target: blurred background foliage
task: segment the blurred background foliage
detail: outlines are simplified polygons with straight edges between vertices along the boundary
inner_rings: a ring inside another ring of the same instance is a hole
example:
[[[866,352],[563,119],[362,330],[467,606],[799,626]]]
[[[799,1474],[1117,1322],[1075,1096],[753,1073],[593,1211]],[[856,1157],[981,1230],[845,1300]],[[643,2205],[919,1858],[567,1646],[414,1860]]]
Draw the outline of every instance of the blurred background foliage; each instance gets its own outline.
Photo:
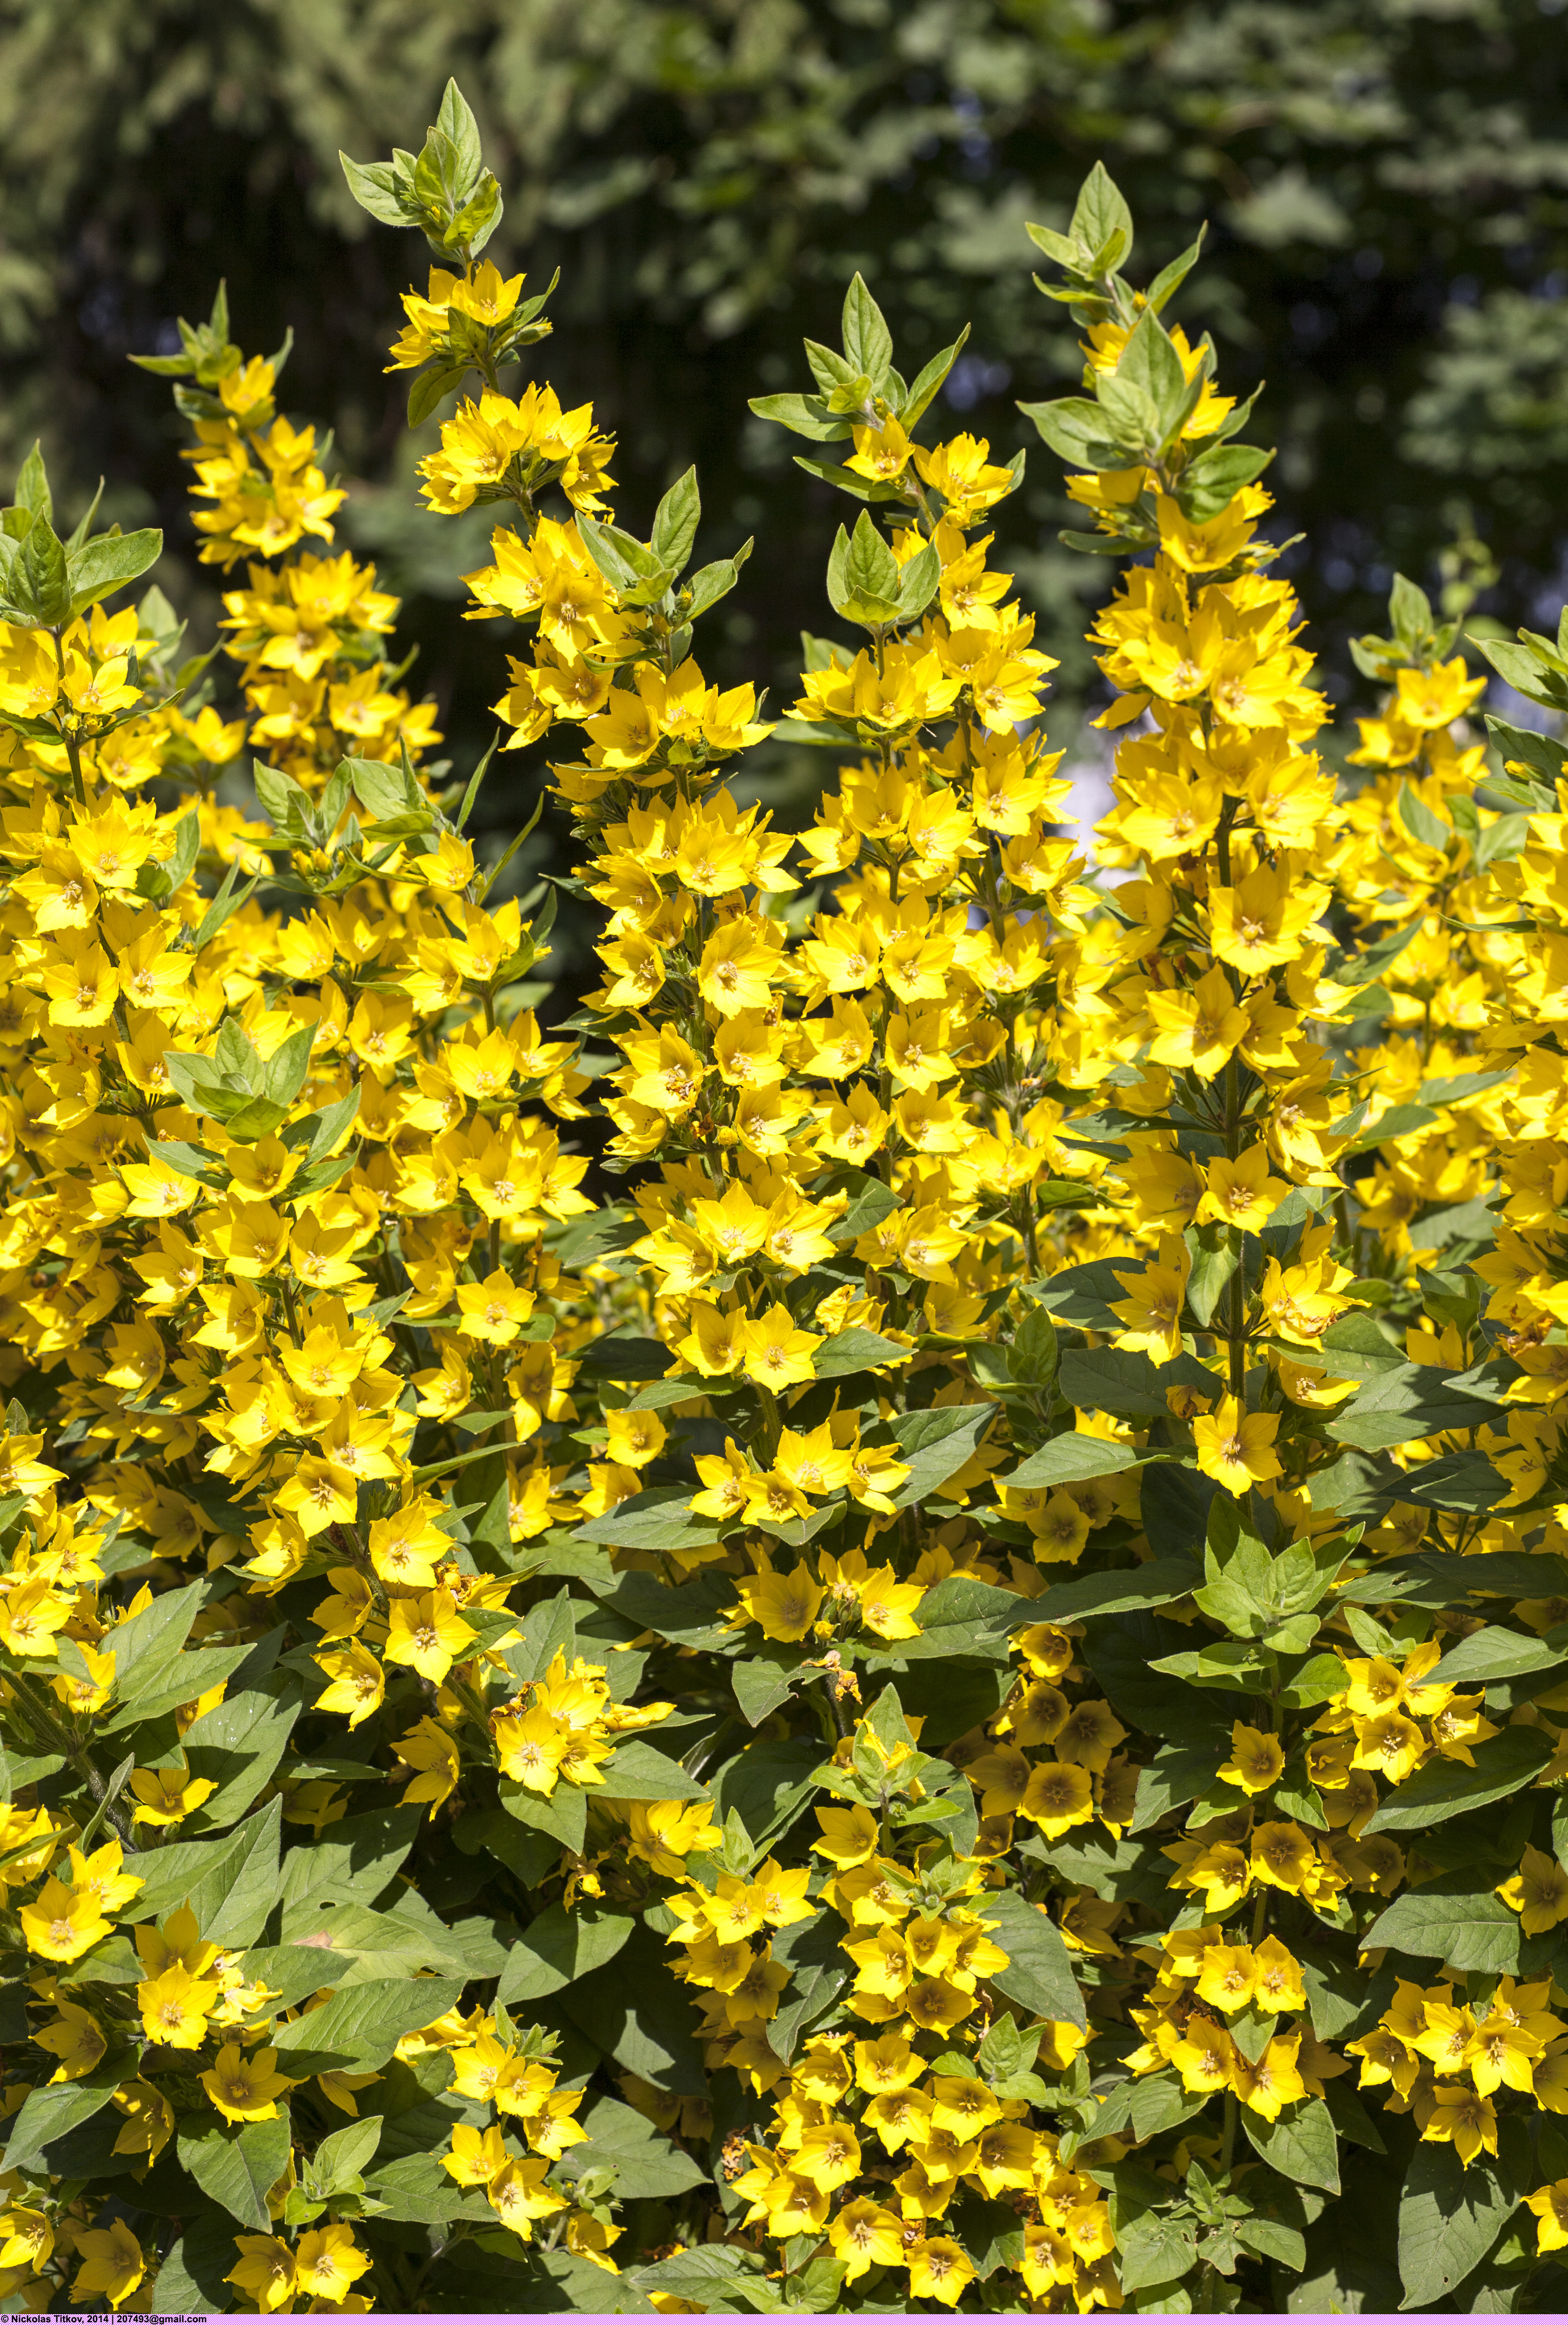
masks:
[[[712,676],[767,683],[775,713],[792,699],[800,628],[828,626],[821,575],[841,504],[791,466],[793,440],[749,418],[747,395],[802,383],[801,335],[830,338],[844,283],[859,267],[889,315],[907,369],[973,322],[938,419],[988,436],[996,456],[1031,441],[1025,487],[998,512],[997,558],[1018,573],[1062,672],[1053,737],[1065,741],[1094,679],[1078,639],[1099,569],[1055,543],[1067,513],[1055,468],[1014,404],[1072,386],[1072,328],[1033,290],[1025,218],[1062,227],[1085,167],[1101,155],[1151,230],[1131,269],[1141,279],[1210,221],[1207,261],[1176,310],[1190,330],[1213,330],[1228,388],[1266,383],[1257,435],[1282,447],[1268,480],[1331,685],[1350,698],[1350,635],[1378,625],[1395,566],[1511,624],[1556,611],[1568,477],[1568,25],[1554,0],[0,0],[0,460],[42,433],[69,511],[103,473],[123,522],[162,521],[172,545],[159,578],[200,627],[211,625],[217,580],[190,557],[176,427],[161,390],[124,358],[174,347],[173,316],[204,314],[224,273],[237,337],[261,351],[296,331],[283,405],[334,428],[340,465],[359,479],[346,531],[407,600],[403,635],[422,645],[413,681],[438,693],[460,764],[484,746],[500,677],[497,627],[462,625],[460,572],[485,559],[486,520],[426,516],[395,465],[404,385],[380,369],[399,292],[427,263],[418,241],[376,231],[350,202],[335,158],[417,144],[450,72],[473,99],[508,200],[494,255],[562,282],[540,369],[620,436],[618,515],[642,533],[660,490],[695,459],[708,513],[698,554],[723,553],[754,532],[761,551],[700,643]],[[808,820],[815,757],[775,741],[752,768],[791,822]],[[495,825],[509,821],[537,770],[514,759],[488,790]]]

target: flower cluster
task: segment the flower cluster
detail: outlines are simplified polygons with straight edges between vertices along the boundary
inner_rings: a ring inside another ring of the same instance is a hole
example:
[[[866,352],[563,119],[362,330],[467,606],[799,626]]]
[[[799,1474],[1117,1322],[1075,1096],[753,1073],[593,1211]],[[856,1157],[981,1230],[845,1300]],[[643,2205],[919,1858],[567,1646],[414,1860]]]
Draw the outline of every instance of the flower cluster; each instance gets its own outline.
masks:
[[[1568,2235],[1564,1782],[1568,1774],[1568,763],[1554,736],[1489,719],[1456,632],[1406,580],[1355,659],[1376,694],[1342,773],[1264,486],[1211,344],[1163,320],[1198,250],[1136,290],[1127,206],[1096,170],[1066,233],[1031,228],[1082,341],[1081,393],[1028,407],[1110,577],[1092,621],[1112,801],[1089,847],[1071,836],[1072,779],[1043,728],[1053,660],[999,550],[1024,463],[938,421],[955,345],[907,376],[859,277],[803,388],[756,400],[857,514],[830,545],[824,635],[779,715],[706,673],[698,625],[739,585],[751,543],[711,543],[694,473],[664,494],[644,540],[616,520],[610,431],[515,367],[551,326],[484,250],[501,212],[471,112],[451,88],[421,153],[346,169],[373,216],[423,232],[435,264],[395,343],[431,512],[495,511],[467,614],[501,625],[504,754],[457,780],[393,644],[398,605],[333,537],[346,483],[218,307],[161,369],[190,427],[196,533],[227,576],[218,655],[190,658],[158,591],[116,609],[159,536],[57,533],[42,460],[24,463],[0,539],[0,2033],[6,2045],[0,2293],[19,2308],[564,2310],[652,2309],[1283,2309],[1303,2283],[1322,2306],[1552,2305]],[[470,834],[492,765],[558,803],[573,870],[522,895]],[[810,829],[781,829],[764,801],[768,743],[824,755]],[[562,1022],[551,988],[551,895],[590,919],[592,987]],[[1564,712],[1563,646],[1488,644],[1510,687]]]

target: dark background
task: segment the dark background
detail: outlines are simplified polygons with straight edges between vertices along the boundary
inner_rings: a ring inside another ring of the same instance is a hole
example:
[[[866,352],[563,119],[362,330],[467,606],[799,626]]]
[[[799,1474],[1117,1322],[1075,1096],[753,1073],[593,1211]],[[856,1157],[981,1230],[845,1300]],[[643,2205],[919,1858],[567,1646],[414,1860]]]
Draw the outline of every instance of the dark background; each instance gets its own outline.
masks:
[[[790,465],[796,441],[749,417],[747,395],[805,383],[800,337],[833,338],[844,283],[858,266],[888,314],[906,374],[970,320],[974,334],[934,417],[988,436],[995,458],[1030,444],[1026,486],[997,512],[996,560],[1016,572],[1061,671],[1052,736],[1069,743],[1092,674],[1079,639],[1107,568],[1060,548],[1061,471],[1014,403],[1075,388],[1073,328],[1033,289],[1025,218],[1062,227],[1086,168],[1102,156],[1131,200],[1140,233],[1130,272],[1142,281],[1209,220],[1210,246],[1173,314],[1216,338],[1227,387],[1266,386],[1250,435],[1282,448],[1270,483],[1331,688],[1347,706],[1359,691],[1346,642],[1377,625],[1396,566],[1433,588],[1483,585],[1476,607],[1508,623],[1556,621],[1568,467],[1568,22],[1554,0],[1215,0],[1161,7],[1081,0],[0,0],[0,466],[41,431],[68,516],[105,474],[109,514],[167,528],[162,585],[209,633],[216,577],[193,562],[168,389],[125,360],[174,347],[173,316],[203,316],[226,274],[235,334],[252,351],[297,334],[282,402],[336,431],[337,459],[357,486],[343,530],[406,600],[401,638],[421,643],[412,682],[438,695],[464,768],[492,732],[506,625],[462,623],[460,572],[486,559],[487,520],[431,517],[413,503],[412,463],[436,432],[404,433],[404,382],[381,372],[404,286],[425,281],[423,244],[369,222],[347,197],[336,149],[369,160],[419,143],[450,71],[476,107],[508,208],[491,254],[542,282],[563,270],[539,369],[619,436],[617,516],[643,532],[660,490],[695,459],[707,506],[700,558],[757,534],[759,551],[699,641],[710,676],[766,684],[775,713],[793,699],[800,627],[830,628],[821,575],[842,501]],[[775,742],[747,764],[787,823],[807,820],[820,756]],[[500,762],[485,812],[497,835],[533,791],[543,751]]]

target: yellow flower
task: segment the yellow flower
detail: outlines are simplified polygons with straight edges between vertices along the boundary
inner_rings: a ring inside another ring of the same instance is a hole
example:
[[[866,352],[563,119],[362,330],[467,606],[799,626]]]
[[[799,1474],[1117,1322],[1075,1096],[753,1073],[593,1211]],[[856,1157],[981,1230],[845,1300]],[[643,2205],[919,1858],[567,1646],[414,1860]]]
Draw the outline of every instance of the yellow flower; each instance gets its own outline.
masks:
[[[1543,2255],[1568,2247],[1568,2179],[1563,2179],[1540,2188],[1526,2198],[1524,2202],[1537,2218],[1537,2252]]]
[[[506,1346],[515,1341],[533,1311],[533,1295],[529,1290],[515,1283],[504,1269],[496,1269],[480,1283],[458,1286],[458,1306],[461,1320],[457,1329],[462,1336],[495,1346]]]
[[[1253,1999],[1257,1980],[1257,1962],[1252,1950],[1246,1945],[1211,1945],[1203,1954],[1196,1990],[1202,2000],[1229,2014],[1246,2007]]]
[[[1224,2028],[1195,2016],[1189,2020],[1185,2034],[1171,2053],[1171,2062],[1180,2074],[1184,2089],[1191,2092],[1218,2090],[1230,2088],[1239,2055]]]
[[[458,1614],[454,1595],[445,1589],[394,1600],[390,1610],[390,1631],[385,1652],[385,1661],[413,1667],[421,1677],[436,1683],[445,1679],[451,1666],[477,1646],[477,1635]]]
[[[322,2228],[308,2230],[301,2238],[293,2258],[298,2289],[317,2300],[336,2304],[373,2265],[370,2256],[356,2244],[351,2228],[344,2225],[329,2225]]]
[[[1252,1835],[1249,1862],[1252,1875],[1262,1883],[1298,1894],[1316,1864],[1312,1845],[1297,1825],[1286,1822],[1268,1822],[1256,1828]]]
[[[145,2081],[135,2080],[123,2086],[114,2094],[113,2104],[128,2117],[115,2143],[114,2154],[145,2155],[153,2162],[174,2135],[175,2122],[172,2107],[161,2092]]]
[[[1239,1721],[1233,1722],[1231,1757],[1217,1770],[1218,1776],[1233,1783],[1251,1797],[1266,1791],[1276,1783],[1284,1767],[1284,1753],[1277,1737]]]
[[[1568,1874],[1546,1853],[1527,1844],[1522,1853],[1518,1871],[1497,1887],[1495,1894],[1522,1918],[1523,1930],[1527,1936],[1540,1935],[1568,1920]]]
[[[36,2032],[32,2039],[60,2059],[60,2064],[50,2080],[52,2083],[76,2080],[93,2070],[107,2048],[101,2027],[88,2011],[66,2000],[60,2002],[60,2016]]]
[[[811,1846],[842,1869],[859,1865],[870,1857],[878,1844],[879,1831],[876,1818],[863,1806],[818,1808],[814,1812],[822,1829],[822,1837]]]
[[[164,1828],[178,1824],[218,1789],[214,1780],[192,1777],[183,1761],[179,1765],[151,1770],[135,1769],[128,1786],[137,1803],[132,1812],[133,1823]]]
[[[1244,1496],[1255,1485],[1265,1486],[1282,1474],[1282,1464],[1272,1448],[1281,1424],[1277,1414],[1244,1413],[1236,1397],[1222,1394],[1213,1415],[1200,1415],[1192,1424],[1199,1469],[1231,1494]]]
[[[1265,2012],[1304,2012],[1308,2007],[1301,1965],[1281,1941],[1270,1935],[1254,1950],[1254,2006]]]
[[[349,1639],[349,1644],[329,1655],[315,1655],[312,1659],[330,1680],[330,1686],[316,1698],[316,1711],[342,1711],[349,1717],[349,1728],[360,1728],[374,1711],[379,1711],[386,1693],[386,1672],[358,1639]]]
[[[531,2239],[533,2221],[567,2209],[567,2200],[545,2181],[551,2160],[543,2155],[509,2160],[489,2183],[487,2193],[490,2204],[504,2225],[525,2241]]]
[[[644,1861],[664,1878],[678,1879],[683,1876],[687,1856],[717,1845],[720,1836],[708,1802],[663,1802],[627,1803],[628,1844],[631,1854]]]
[[[206,2037],[208,2020],[221,1990],[216,1982],[195,1979],[184,1967],[176,1965],[165,1969],[161,1976],[138,1985],[137,2000],[148,2042],[185,2050],[199,2050]]]
[[[111,1931],[109,1922],[103,1917],[97,1894],[77,1893],[51,1876],[36,1901],[21,1908],[18,1916],[29,1951],[58,1962],[75,1962]]]
[[[230,2042],[220,2048],[213,2066],[199,2078],[214,2107],[231,2123],[254,2122],[272,2119],[277,2114],[276,2100],[292,2087],[288,2079],[276,2071],[277,2052],[268,2048],[245,2054],[237,2042]]]
[[[821,1338],[798,1329],[785,1308],[776,1302],[762,1316],[751,1320],[747,1327],[743,1367],[748,1378],[775,1392],[814,1378],[813,1354],[821,1344]]]
[[[285,2306],[295,2292],[295,2257],[287,2244],[276,2237],[238,2233],[234,2239],[241,2259],[224,2279],[252,2297],[257,2311],[269,2314]]]
[[[433,1809],[446,1800],[456,1788],[460,1774],[460,1759],[454,1738],[433,1719],[425,1718],[413,1729],[397,1740],[396,1748],[399,1758],[416,1774],[401,1796],[404,1804],[428,1802]]]
[[[910,2274],[910,2294],[916,2299],[934,2298],[952,2309],[977,2273],[961,2246],[950,2237],[926,2237],[910,2247],[905,2255]]]
[[[41,2272],[54,2250],[54,2233],[45,2214],[20,2205],[0,2216],[0,2270],[22,2269]]]
[[[1092,1781],[1089,1768],[1074,1764],[1045,1761],[1035,1765],[1018,1806],[1018,1812],[1038,1824],[1048,1839],[1058,1839],[1075,1824],[1091,1820],[1094,1815]]]
[[[442,2159],[445,2171],[462,2186],[486,2186],[504,2169],[508,2159],[501,2129],[494,2126],[482,2132],[474,2126],[459,2124],[453,2126],[451,2151]]]
[[[1433,2090],[1432,2114],[1420,2137],[1429,2142],[1452,2142],[1466,2167],[1482,2152],[1497,2155],[1497,2116],[1490,2098],[1461,2087],[1438,2084]]]
[[[1257,2061],[1250,2061],[1238,2050],[1231,2084],[1244,2106],[1270,2123],[1275,2121],[1283,2108],[1306,2097],[1306,2087],[1297,2065],[1303,2037],[1296,2034],[1273,2037]]]
[[[75,2245],[84,2262],[73,2282],[73,2299],[79,2303],[90,2293],[106,2295],[110,2305],[117,2309],[142,2282],[145,2266],[140,2244],[123,2220],[116,2220],[107,2228],[76,2231]]]
[[[801,1641],[812,1629],[825,1594],[803,1561],[788,1577],[768,1572],[737,1584],[740,1614],[759,1625],[765,1638],[785,1643]]]

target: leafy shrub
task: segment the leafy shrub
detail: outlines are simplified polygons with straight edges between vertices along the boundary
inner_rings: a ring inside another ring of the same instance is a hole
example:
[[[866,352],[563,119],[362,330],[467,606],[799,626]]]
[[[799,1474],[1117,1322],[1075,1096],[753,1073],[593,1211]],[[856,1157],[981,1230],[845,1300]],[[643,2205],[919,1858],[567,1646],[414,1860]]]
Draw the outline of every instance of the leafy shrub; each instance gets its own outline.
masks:
[[[691,647],[746,552],[692,568],[699,492],[681,478],[642,542],[610,520],[610,439],[503,368],[547,332],[546,301],[480,257],[501,206],[455,88],[420,155],[347,168],[367,208],[425,232],[439,262],[394,348],[415,424],[450,410],[422,472],[432,508],[498,510],[470,611],[535,628],[497,706],[512,749],[543,740],[604,926],[602,988],[543,1030],[549,900],[502,901],[464,833],[484,766],[455,781],[387,644],[397,607],[333,541],[327,449],[275,410],[279,367],[231,344],[224,301],[169,359],[242,699],[227,720],[157,590],[111,614],[159,538],[56,532],[42,464],[28,462],[0,538],[6,913],[4,1527],[5,2297],[248,2309],[1062,2309],[1549,2304],[1568,2228],[1568,2024],[1557,2016],[1568,1570],[1563,1560],[1567,916],[1559,746],[1491,720],[1500,769],[1465,722],[1482,689],[1409,584],[1359,659],[1380,691],[1343,795],[1310,746],[1325,723],[1239,410],[1165,310],[1198,252],[1131,290],[1131,218],[1097,170],[1067,236],[1035,231],[1087,347],[1084,394],[1028,408],[1121,578],[1093,633],[1121,739],[1095,877],[1060,826],[1070,788],[1037,724],[1051,662],[986,551],[1022,466],[923,432],[955,347],[905,381],[867,287],[850,286],[840,350],[807,345],[812,387],[754,407],[812,445],[800,464],[865,505],[831,546],[827,594],[850,644],[810,637],[793,722],[839,769],[798,839],[724,787],[724,767],[767,730],[751,690],[709,687]],[[1548,711],[1568,709],[1568,644],[1526,636],[1491,659]],[[248,740],[259,816],[214,787]],[[606,1201],[572,1126],[604,1117]]]

